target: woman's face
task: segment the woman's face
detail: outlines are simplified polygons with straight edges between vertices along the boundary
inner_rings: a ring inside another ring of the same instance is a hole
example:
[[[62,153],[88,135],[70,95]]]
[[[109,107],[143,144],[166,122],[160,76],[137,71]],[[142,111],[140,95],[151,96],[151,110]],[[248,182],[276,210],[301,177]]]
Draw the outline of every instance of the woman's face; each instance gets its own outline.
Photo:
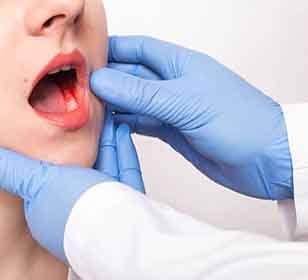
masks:
[[[0,64],[0,146],[14,150],[34,158],[62,164],[77,164],[83,166],[91,166],[95,161],[99,136],[103,117],[103,107],[90,91],[88,84],[89,73],[94,70],[106,65],[106,45],[107,41],[106,20],[101,0],[0,0]]]

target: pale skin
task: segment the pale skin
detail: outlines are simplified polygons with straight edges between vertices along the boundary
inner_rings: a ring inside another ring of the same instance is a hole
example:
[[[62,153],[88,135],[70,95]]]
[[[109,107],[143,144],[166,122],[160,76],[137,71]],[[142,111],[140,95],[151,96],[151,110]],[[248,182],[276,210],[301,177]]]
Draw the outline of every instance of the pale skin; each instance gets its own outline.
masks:
[[[70,131],[52,125],[34,113],[33,109],[29,104],[28,100],[32,82],[44,66],[56,55],[61,52],[68,52],[77,47],[86,58],[89,72],[102,67],[106,64],[107,39],[106,17],[100,0],[29,0],[25,1],[15,0],[1,0],[0,5],[0,59],[1,63],[0,74],[1,107],[0,114],[0,146],[14,150],[36,159],[40,159],[61,164],[75,164],[86,167],[93,166],[97,153],[97,147],[103,120],[103,106],[91,93],[90,108],[90,120],[85,126],[78,130]],[[58,280],[67,279],[68,268],[36,243],[31,236],[24,217],[23,206],[23,201],[18,198],[5,193],[0,193],[0,280],[31,279]],[[50,24],[44,25],[49,19],[53,19]]]

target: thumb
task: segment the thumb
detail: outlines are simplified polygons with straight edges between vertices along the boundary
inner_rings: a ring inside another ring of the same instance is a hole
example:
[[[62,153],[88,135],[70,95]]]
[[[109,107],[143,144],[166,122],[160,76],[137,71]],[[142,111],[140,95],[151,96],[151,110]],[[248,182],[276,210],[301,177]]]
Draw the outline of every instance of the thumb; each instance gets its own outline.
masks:
[[[119,107],[128,112],[145,115],[159,119],[165,115],[164,111],[169,109],[165,107],[170,102],[166,102],[170,94],[167,89],[163,87],[165,81],[155,81],[145,80],[135,76],[112,69],[104,68],[93,73],[91,77],[90,84],[93,91],[99,98],[117,107]]]
[[[12,151],[6,149],[0,148],[0,190],[8,192],[12,194],[18,195],[19,197],[27,200],[34,196],[39,190],[43,183],[48,172],[48,168],[49,164],[45,162],[41,161],[37,161]]]

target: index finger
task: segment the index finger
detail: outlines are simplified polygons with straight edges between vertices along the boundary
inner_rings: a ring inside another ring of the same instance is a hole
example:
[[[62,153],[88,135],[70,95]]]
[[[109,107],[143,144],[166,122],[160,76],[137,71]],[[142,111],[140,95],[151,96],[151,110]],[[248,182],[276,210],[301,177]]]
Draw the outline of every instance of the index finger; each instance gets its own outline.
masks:
[[[126,73],[132,75],[136,76],[143,79],[158,81],[162,78],[150,69],[140,64],[119,63],[114,63],[114,62],[108,64],[108,68],[109,68]]]
[[[149,37],[143,36],[125,36],[121,37],[113,36],[109,38],[109,51],[108,58],[110,63],[121,63],[140,64],[145,66],[157,73],[166,80],[175,79],[182,75],[183,68],[189,54],[188,50],[171,43],[166,42]]]
[[[118,163],[117,155],[116,140],[116,130],[113,119],[112,113],[111,109],[106,107],[105,112],[105,118],[103,130],[100,141],[99,146],[98,156],[95,164],[95,168],[100,171],[108,175],[117,180],[118,180],[119,176]]]

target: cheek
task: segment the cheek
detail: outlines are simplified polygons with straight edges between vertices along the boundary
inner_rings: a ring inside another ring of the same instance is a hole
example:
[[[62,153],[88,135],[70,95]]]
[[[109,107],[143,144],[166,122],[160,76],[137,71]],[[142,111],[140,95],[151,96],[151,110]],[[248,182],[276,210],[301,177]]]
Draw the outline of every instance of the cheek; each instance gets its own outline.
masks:
[[[82,41],[88,51],[91,71],[96,70],[100,68],[105,66],[107,62],[107,51],[108,39],[107,24],[105,12],[102,1],[98,0],[94,0],[92,1],[87,1],[86,5],[84,27],[86,31],[82,33]]]

